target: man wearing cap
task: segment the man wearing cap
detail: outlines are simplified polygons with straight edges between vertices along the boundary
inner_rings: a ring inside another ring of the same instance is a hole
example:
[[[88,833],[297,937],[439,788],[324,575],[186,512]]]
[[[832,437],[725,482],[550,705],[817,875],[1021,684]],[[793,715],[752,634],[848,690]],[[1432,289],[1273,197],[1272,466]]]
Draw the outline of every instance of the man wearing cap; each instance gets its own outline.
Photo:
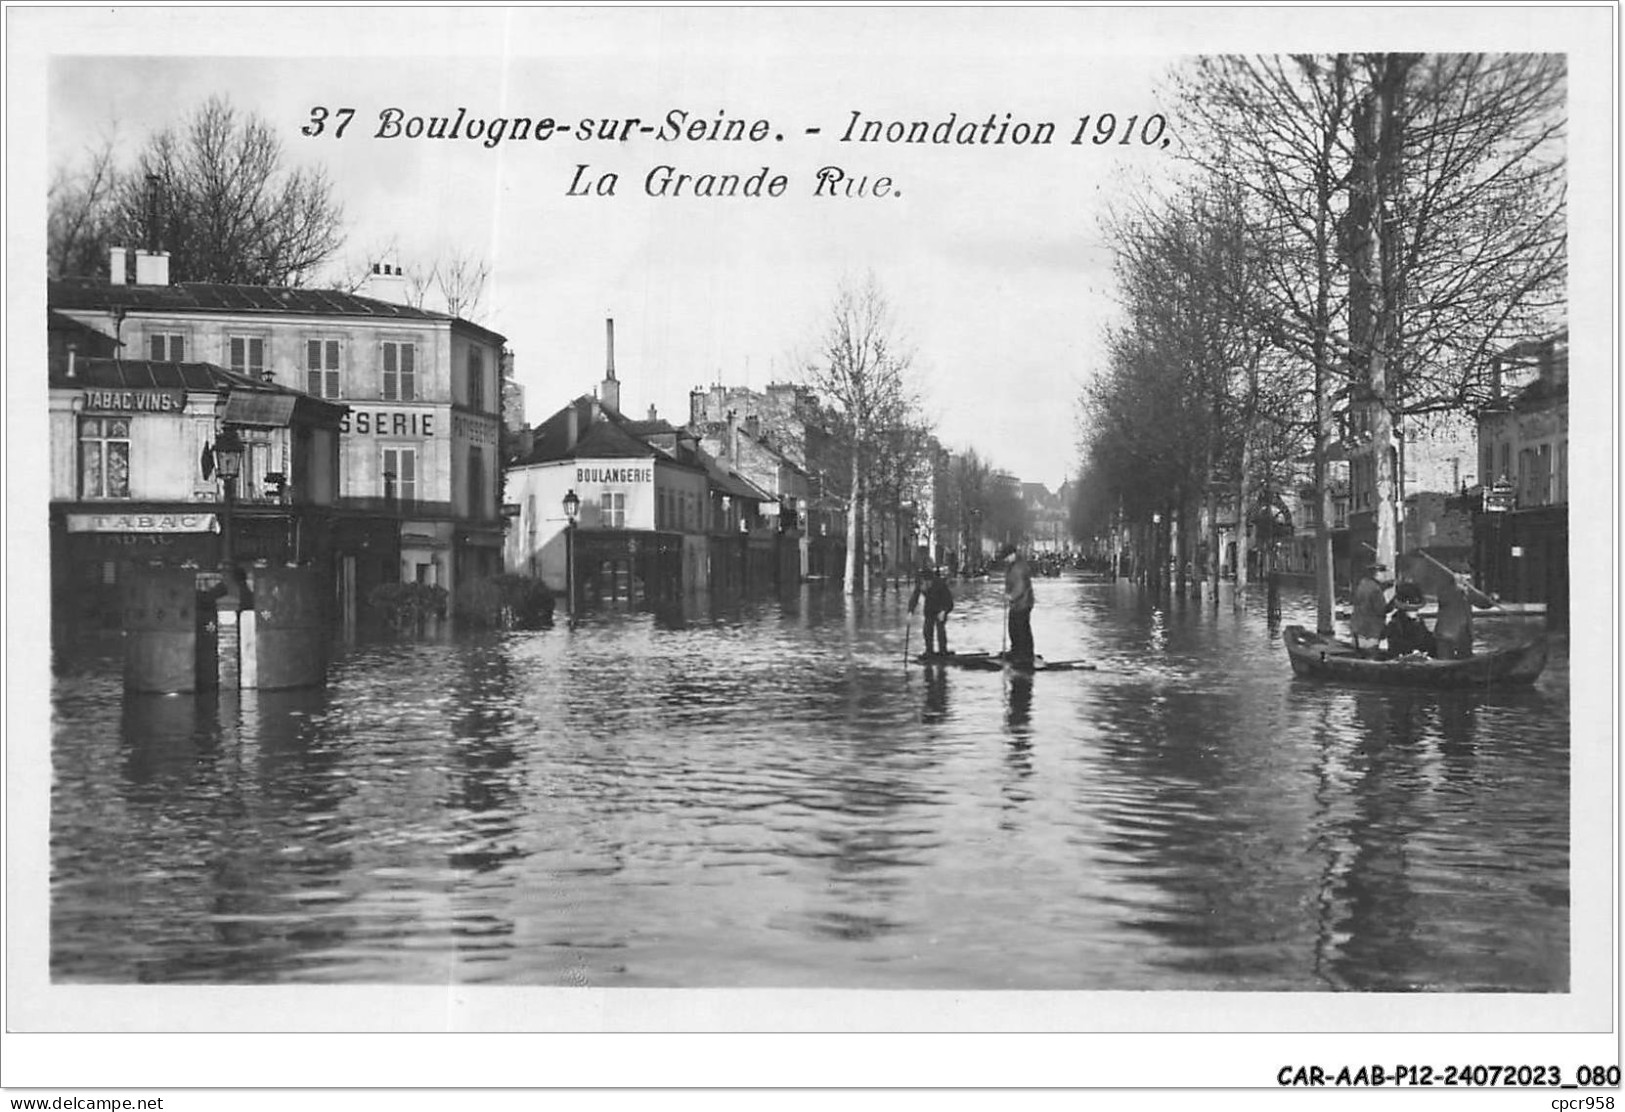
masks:
[[[1387,656],[1393,659],[1413,653],[1419,653],[1432,656],[1436,649],[1435,638],[1418,615],[1425,601],[1420,586],[1410,580],[1398,584],[1394,599],[1395,612],[1384,630],[1384,636],[1387,642]]]
[[[1355,647],[1363,654],[1374,653],[1383,634],[1388,612],[1393,608],[1386,595],[1387,584],[1380,577],[1389,570],[1382,562],[1373,562],[1367,566],[1364,574],[1354,588],[1352,603],[1351,626]]]
[[[1036,657],[1031,626],[1031,613],[1034,601],[1030,569],[1013,544],[1006,544],[1000,549],[999,558],[1008,560],[1005,577],[1008,634],[1010,639],[1009,660],[1022,664],[1031,664]]]
[[[939,567],[927,566],[920,569],[908,607],[909,615],[913,614],[922,598],[924,602],[924,631],[926,655],[949,654],[946,632],[947,617],[954,607],[953,594]]]

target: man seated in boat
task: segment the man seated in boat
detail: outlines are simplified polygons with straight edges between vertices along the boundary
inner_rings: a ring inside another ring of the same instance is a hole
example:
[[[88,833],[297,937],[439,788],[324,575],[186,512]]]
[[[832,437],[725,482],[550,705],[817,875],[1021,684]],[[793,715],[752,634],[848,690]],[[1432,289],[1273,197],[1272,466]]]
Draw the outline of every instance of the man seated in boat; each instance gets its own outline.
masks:
[[[1432,656],[1436,649],[1435,638],[1418,614],[1424,603],[1424,597],[1420,587],[1415,582],[1405,581],[1397,586],[1393,603],[1395,610],[1383,633],[1386,644],[1385,659],[1397,659],[1417,653]]]
[[[1389,569],[1382,562],[1371,562],[1356,585],[1352,596],[1351,627],[1355,648],[1362,655],[1374,655],[1380,640],[1383,636],[1388,613],[1393,607],[1387,596],[1387,588],[1392,585],[1381,578]]]
[[[924,567],[918,575],[908,609],[912,616],[923,597],[924,603],[924,619],[925,653],[947,655],[949,651],[946,636],[946,620],[954,605],[953,593],[939,567]]]

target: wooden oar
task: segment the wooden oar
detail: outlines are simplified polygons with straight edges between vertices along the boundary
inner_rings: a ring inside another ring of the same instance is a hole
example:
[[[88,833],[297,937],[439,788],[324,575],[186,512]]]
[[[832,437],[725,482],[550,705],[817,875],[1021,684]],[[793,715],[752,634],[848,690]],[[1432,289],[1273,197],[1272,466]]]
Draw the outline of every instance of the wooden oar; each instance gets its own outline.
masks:
[[[1469,595],[1484,600],[1484,605],[1500,610],[1504,613],[1509,613],[1497,601],[1470,584],[1460,584],[1458,579],[1458,585],[1463,587]],[[1416,549],[1417,553],[1442,570],[1453,577],[1457,576],[1456,572],[1424,550]]]

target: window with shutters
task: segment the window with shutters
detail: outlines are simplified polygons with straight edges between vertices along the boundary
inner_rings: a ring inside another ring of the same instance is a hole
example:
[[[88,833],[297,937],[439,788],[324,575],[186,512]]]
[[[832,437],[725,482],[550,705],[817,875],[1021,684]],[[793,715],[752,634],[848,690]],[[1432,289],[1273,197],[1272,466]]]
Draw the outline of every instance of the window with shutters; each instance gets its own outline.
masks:
[[[227,361],[229,368],[235,372],[257,379],[266,378],[265,353],[265,340],[262,336],[232,335],[228,337],[227,352]]]
[[[164,332],[153,332],[148,334],[149,348],[148,347],[149,359],[156,362],[184,362],[186,346],[184,335],[180,333]]]
[[[622,529],[626,526],[625,493],[607,490],[602,493],[600,501],[600,523],[602,528]]]
[[[468,451],[468,504],[467,513],[471,518],[482,519],[488,516],[485,493],[486,487],[482,448],[471,446]]]
[[[334,338],[310,338],[306,343],[307,392],[317,397],[334,398],[341,396],[342,342]]]
[[[477,347],[470,347],[468,351],[467,370],[468,383],[467,388],[468,406],[478,412],[486,412],[485,373],[484,369],[483,350]]]
[[[382,344],[382,396],[384,400],[399,401],[410,401],[416,399],[415,345],[410,343],[387,341]]]

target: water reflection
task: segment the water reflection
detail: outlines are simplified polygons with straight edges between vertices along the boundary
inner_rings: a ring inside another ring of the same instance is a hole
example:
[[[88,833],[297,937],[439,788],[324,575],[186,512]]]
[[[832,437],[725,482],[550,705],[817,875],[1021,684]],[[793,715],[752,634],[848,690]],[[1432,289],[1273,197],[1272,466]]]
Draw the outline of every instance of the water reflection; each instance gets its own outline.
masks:
[[[78,665],[53,697],[52,977],[87,982],[333,982],[961,988],[1564,989],[1569,984],[1566,660],[1533,691],[1489,695],[1352,689],[1294,680],[1260,606],[1154,605],[1133,588],[1048,579],[1037,584],[1045,655],[1097,661],[1099,672],[1012,674],[903,666],[907,600],[806,589],[792,599],[700,600],[659,615],[596,614],[579,629],[362,646],[339,658],[326,691],[211,697],[123,696],[116,661]],[[960,587],[953,634],[966,651],[998,646],[1004,616],[997,583]]]
[[[1004,797],[1009,803],[1017,805],[1027,802],[1031,797],[1030,792],[1021,784],[1032,776],[1034,769],[1032,756],[1033,742],[1032,714],[1034,675],[1020,672],[1009,672],[1005,679],[1005,709],[1004,724],[1007,737],[1005,764],[1010,774],[1003,790]]]
[[[950,718],[949,704],[950,670],[947,666],[935,664],[927,664],[922,667],[925,681],[925,699],[921,719],[922,723],[930,725],[943,723]]]
[[[1342,911],[1332,930],[1346,939],[1328,968],[1331,975],[1350,987],[1392,990],[1412,986],[1412,959],[1425,956],[1416,952],[1419,922],[1407,848],[1425,820],[1419,801],[1426,785],[1417,729],[1418,702],[1411,694],[1356,690],[1352,697],[1357,737],[1347,763],[1351,775],[1350,816],[1339,823],[1341,837],[1354,847],[1346,868],[1333,886],[1332,903]]]

